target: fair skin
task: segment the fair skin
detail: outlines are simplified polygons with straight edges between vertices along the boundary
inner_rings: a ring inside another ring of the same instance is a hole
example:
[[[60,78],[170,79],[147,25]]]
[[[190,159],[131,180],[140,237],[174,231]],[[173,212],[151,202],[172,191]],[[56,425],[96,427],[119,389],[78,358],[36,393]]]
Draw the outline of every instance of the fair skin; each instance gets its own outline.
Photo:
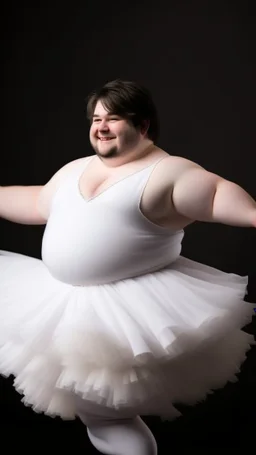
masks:
[[[150,177],[143,194],[140,207],[143,213],[153,222],[162,226],[180,230],[195,221],[216,222],[235,226],[248,227],[256,227],[256,201],[238,185],[204,169],[196,163],[181,157],[171,156],[156,146],[147,136],[147,123],[141,128],[135,129],[133,125],[127,120],[107,111],[102,102],[98,101],[94,111],[94,115],[90,130],[90,141],[96,155],[82,174],[79,184],[80,191],[85,198],[96,196],[121,179],[157,161],[162,159],[154,169]],[[76,167],[85,168],[88,157],[75,160],[65,165],[43,186],[18,186],[0,187],[0,217],[22,224],[45,224],[49,216],[52,198],[65,177]]]
[[[90,141],[93,148],[98,157],[107,168],[116,168],[137,160],[142,158],[147,147],[152,144],[152,141],[146,137],[147,127],[140,129],[135,129],[131,123],[125,119],[117,115],[109,113],[102,102],[98,101],[95,108],[89,134]]]

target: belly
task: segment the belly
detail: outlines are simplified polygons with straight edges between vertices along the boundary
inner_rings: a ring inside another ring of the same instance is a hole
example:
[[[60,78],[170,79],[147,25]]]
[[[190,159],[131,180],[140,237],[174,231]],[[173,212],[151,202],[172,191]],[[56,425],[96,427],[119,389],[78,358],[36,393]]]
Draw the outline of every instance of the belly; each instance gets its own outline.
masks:
[[[50,217],[44,232],[42,247],[42,259],[52,276],[63,282],[74,285],[88,285],[103,284],[139,275],[162,268],[175,260],[180,253],[180,239],[174,238],[167,239],[163,236],[155,237],[153,233],[136,231],[129,223],[121,222],[113,212],[111,218],[105,216],[104,209],[96,216],[97,222],[96,224],[93,217],[86,219],[81,218],[81,214],[64,219],[60,217]]]

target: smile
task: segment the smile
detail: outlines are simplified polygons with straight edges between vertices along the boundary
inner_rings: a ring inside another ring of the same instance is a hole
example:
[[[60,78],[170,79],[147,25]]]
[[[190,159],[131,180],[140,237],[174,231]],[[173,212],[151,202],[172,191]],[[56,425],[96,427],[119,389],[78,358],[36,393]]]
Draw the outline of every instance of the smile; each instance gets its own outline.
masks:
[[[99,140],[105,142],[103,141],[108,141],[113,139],[115,138],[102,137],[98,137]]]

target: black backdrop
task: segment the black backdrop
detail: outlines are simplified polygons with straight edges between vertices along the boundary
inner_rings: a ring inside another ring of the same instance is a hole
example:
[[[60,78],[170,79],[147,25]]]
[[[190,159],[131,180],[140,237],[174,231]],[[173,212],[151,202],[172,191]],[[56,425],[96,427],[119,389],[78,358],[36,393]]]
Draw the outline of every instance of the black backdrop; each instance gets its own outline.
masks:
[[[110,80],[117,78],[137,80],[151,90],[159,112],[161,131],[158,145],[173,155],[180,155],[197,162],[209,170],[236,182],[256,198],[255,131],[255,17],[251,1],[217,2],[203,1],[143,2],[130,2],[91,0],[64,4],[41,2],[19,4],[9,1],[2,19],[5,35],[3,46],[4,64],[4,93],[2,133],[4,141],[0,170],[1,185],[25,185],[44,184],[58,168],[69,161],[92,153],[88,138],[88,125],[85,115],[85,99],[90,91]],[[256,422],[256,353],[253,347],[244,365],[237,384],[230,384],[198,406],[184,410],[184,417],[172,423],[162,423],[156,418],[145,419],[155,433],[162,455],[188,447],[204,453],[215,447],[245,447],[252,438],[252,429]],[[205,223],[197,223],[187,228],[183,246],[183,255],[222,269],[249,276],[249,289],[248,300],[256,302],[255,230]],[[90,445],[84,428],[77,422],[65,422],[36,414],[19,403],[21,397],[11,388],[11,379],[1,381],[1,426],[13,435],[12,444],[32,451],[34,446],[29,439],[32,429],[43,447],[50,448],[48,439],[52,436],[56,448],[88,449],[86,453],[96,453]],[[1,248],[39,257],[44,226],[24,226],[0,220]],[[246,328],[255,334],[255,323]]]

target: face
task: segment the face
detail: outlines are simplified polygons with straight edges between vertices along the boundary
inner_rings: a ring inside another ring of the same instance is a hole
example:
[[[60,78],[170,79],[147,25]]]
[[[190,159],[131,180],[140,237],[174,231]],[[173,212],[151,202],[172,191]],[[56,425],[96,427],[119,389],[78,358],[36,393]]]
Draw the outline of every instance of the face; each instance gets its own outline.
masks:
[[[95,152],[99,157],[106,158],[111,158],[120,156],[128,153],[138,147],[143,138],[143,136],[140,131],[133,126],[130,122],[123,118],[107,111],[101,101],[98,101],[96,105],[90,130],[90,142]]]

